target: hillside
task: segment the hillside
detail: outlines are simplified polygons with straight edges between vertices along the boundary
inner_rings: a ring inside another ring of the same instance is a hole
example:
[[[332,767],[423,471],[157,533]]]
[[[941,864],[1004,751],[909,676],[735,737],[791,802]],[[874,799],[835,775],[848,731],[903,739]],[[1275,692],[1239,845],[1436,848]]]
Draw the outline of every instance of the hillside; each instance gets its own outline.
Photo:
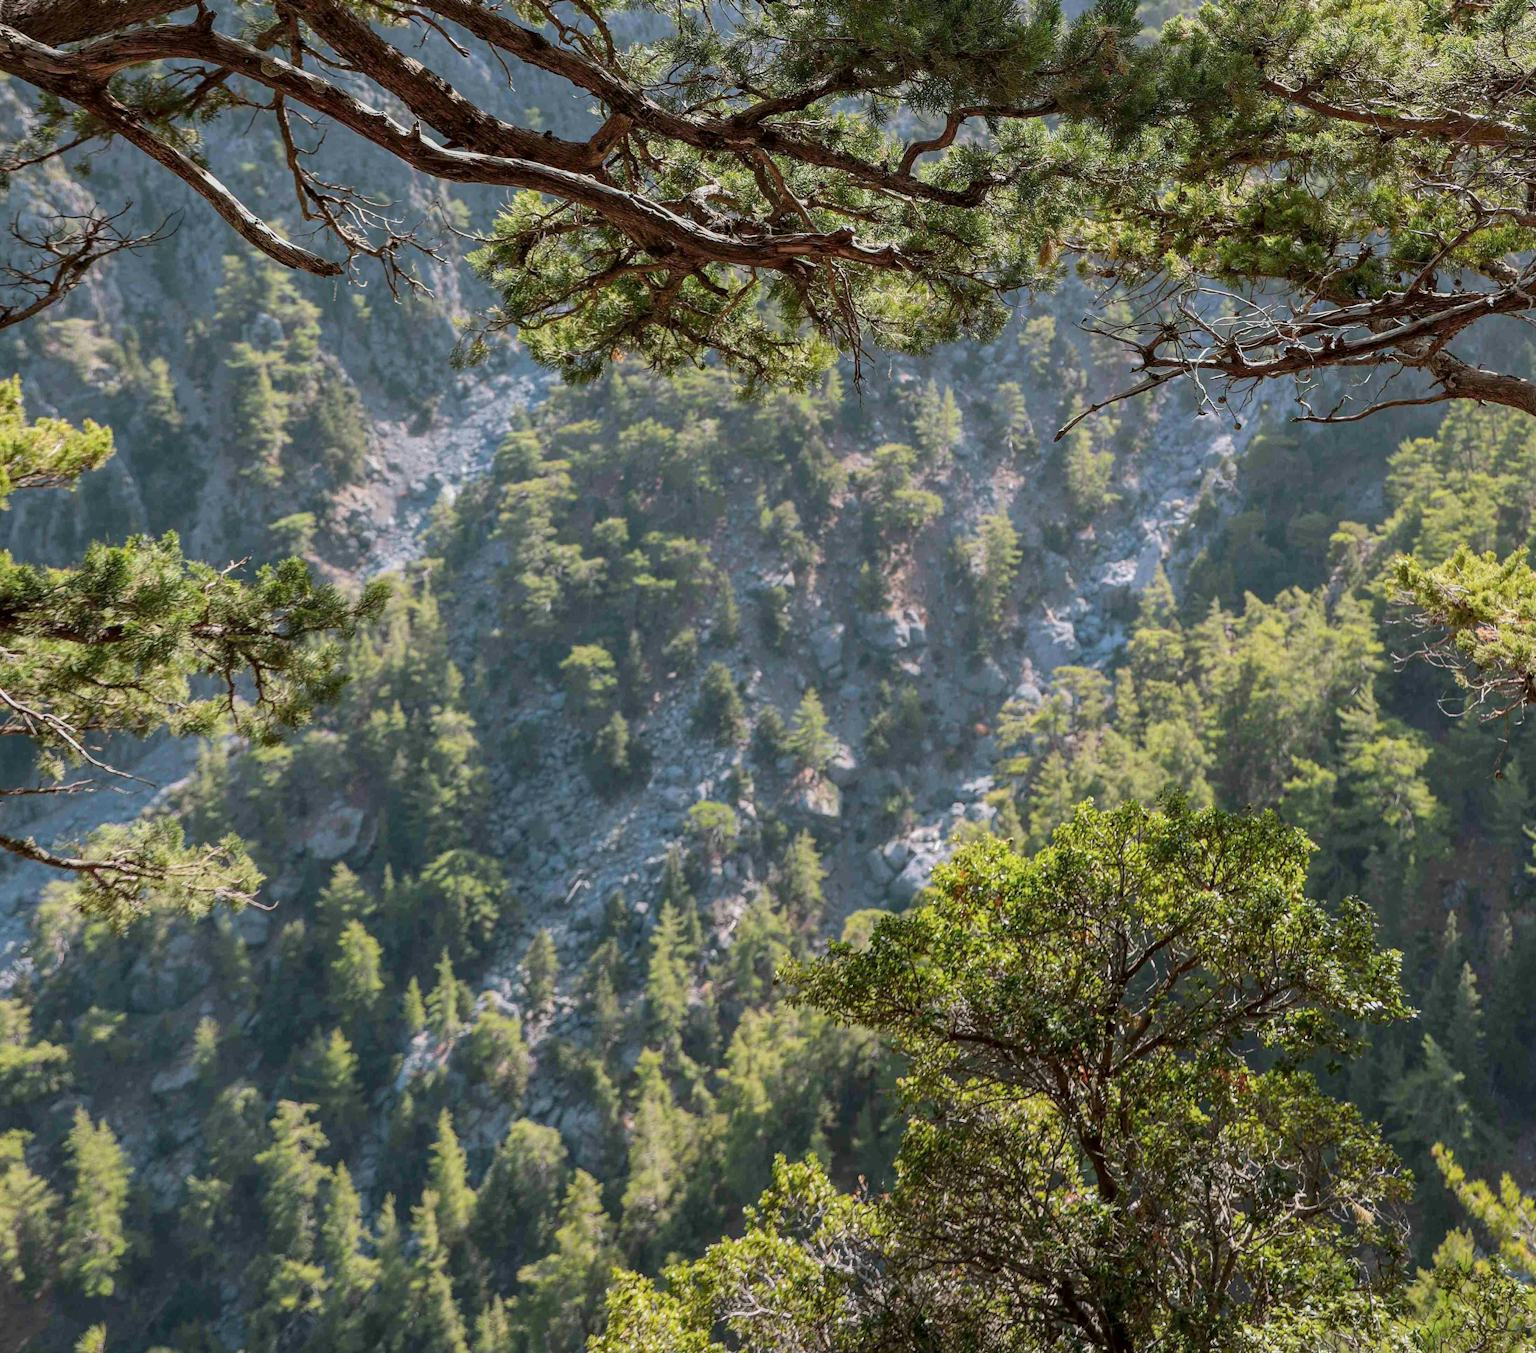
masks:
[[[0,377],[20,373],[29,414],[111,425],[118,453],[75,491],[20,495],[0,519],[0,545],[18,559],[63,565],[94,540],[176,531],[191,555],[250,571],[292,554],[349,594],[387,577],[390,603],[345,649],[346,687],[307,724],[273,740],[114,737],[111,756],[138,780],[9,806],[13,833],[63,843],[144,814],[208,843],[239,836],[265,877],[256,903],[193,919],[160,899],[126,929],[79,913],[44,865],[0,861],[0,1353],[102,1352],[202,1353],[576,1353],[603,1329],[617,1266],[650,1278],[781,1216],[742,1211],[788,1179],[834,1219],[893,1193],[903,1129],[949,1123],[914,1066],[864,1020],[841,1021],[776,977],[842,940],[863,954],[882,918],[931,918],[935,869],[971,844],[1002,873],[1044,849],[1084,802],[1251,814],[1300,858],[1293,885],[1400,955],[1410,1018],[1351,1026],[1296,1058],[1251,1038],[1213,1074],[1241,1102],[1249,1073],[1314,1076],[1337,1120],[1375,1124],[1414,1177],[1389,1204],[1339,1225],[1391,1232],[1370,1260],[1485,1262],[1438,1164],[1446,1147],[1473,1177],[1536,1180],[1535,750],[1519,722],[1462,710],[1448,674],[1417,661],[1393,559],[1443,560],[1461,546],[1511,557],[1536,543],[1536,424],[1514,408],[1417,403],[1340,427],[1305,426],[1288,386],[1245,384],[1200,405],[1177,383],[1056,430],[1130,381],[1122,347],[1078,322],[1103,304],[1097,278],[1011,298],[999,333],[918,356],[879,352],[748,399],[718,356],[661,375],[618,347],[588,382],[561,382],[510,336],[466,369],[453,356],[494,293],[463,261],[505,195],[429,181],[339,132],[317,162],[338,174],[364,164],[391,211],[432,237],[421,293],[303,278],[262,259],[117,146],[76,177],[48,168],[10,186],[19,212],[132,204],[129,220],[176,227],[163,246],[118,257],[36,322],[0,332]],[[475,58],[461,92],[555,136],[590,134],[593,102],[547,74]],[[287,170],[270,128],[213,122],[208,144],[253,203],[277,201]],[[1512,322],[1465,345],[1514,375],[1536,370],[1530,341]],[[15,128],[33,115],[15,82],[0,84],[0,120]],[[1069,955],[1102,937],[1077,920],[1048,937]],[[1268,857],[1239,872],[1272,903]],[[1326,375],[1308,393],[1318,408],[1350,382]],[[1046,1031],[1078,1054],[1072,1010]],[[1055,1182],[1039,1193],[1074,1207],[1084,1190]],[[1197,1137],[1204,1109],[1164,1125]],[[1403,1309],[1441,1299],[1426,1278]],[[1208,882],[1211,908],[1244,888]]]

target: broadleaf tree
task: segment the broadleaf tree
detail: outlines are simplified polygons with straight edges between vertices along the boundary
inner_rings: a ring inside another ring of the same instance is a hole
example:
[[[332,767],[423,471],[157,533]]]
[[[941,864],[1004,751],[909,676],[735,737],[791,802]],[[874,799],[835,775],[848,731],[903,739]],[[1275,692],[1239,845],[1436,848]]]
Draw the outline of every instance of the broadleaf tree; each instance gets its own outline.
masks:
[[[936,872],[933,901],[879,922],[868,942],[785,968],[795,1001],[880,1032],[906,1059],[906,1129],[891,1193],[876,1199],[839,1195],[817,1164],[781,1167],[744,1233],[668,1270],[662,1283],[628,1278],[613,1289],[602,1350],[708,1348],[721,1327],[744,1349],[1295,1349],[1339,1331],[1382,1325],[1402,1275],[1396,1209],[1408,1179],[1378,1130],[1319,1081],[1315,1063],[1356,1050],[1362,1027],[1406,1016],[1397,954],[1378,947],[1372,915],[1358,900],[1325,906],[1304,894],[1310,841],[1271,815],[1241,817],[1168,799],[1154,811],[1134,803],[1108,813],[1085,806],[1031,859],[992,839],[968,845]]]

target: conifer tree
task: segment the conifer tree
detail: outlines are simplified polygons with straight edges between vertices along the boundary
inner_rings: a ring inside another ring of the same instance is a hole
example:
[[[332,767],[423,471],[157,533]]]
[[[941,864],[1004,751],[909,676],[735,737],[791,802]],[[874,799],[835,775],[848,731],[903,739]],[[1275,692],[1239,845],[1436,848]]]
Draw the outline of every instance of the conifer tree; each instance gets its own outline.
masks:
[[[686,857],[682,846],[674,841],[667,847],[660,884],[659,901],[662,906],[669,904],[680,913],[695,907],[695,898],[687,876]]]
[[[639,1057],[625,1187],[621,1201],[620,1237],[632,1262],[645,1267],[671,1250],[673,1229],[691,1177],[695,1150],[695,1127],[689,1114],[678,1106],[664,1075],[662,1053],[648,1048]]]
[[[677,908],[670,903],[663,903],[651,936],[645,988],[646,1012],[653,1038],[662,1046],[673,1051],[680,1047],[681,1033],[686,1015],[690,984],[689,967],[683,951],[683,923]]]
[[[590,772],[594,784],[603,794],[618,794],[635,775],[634,746],[629,724],[621,712],[616,710],[594,736],[590,761]]]
[[[576,1170],[562,1200],[551,1252],[518,1272],[521,1289],[514,1307],[514,1320],[523,1353],[579,1353],[588,1335],[600,1328],[603,1296],[619,1253],[613,1243],[612,1225],[602,1206],[599,1185],[586,1171]]]
[[[270,1143],[253,1159],[263,1178],[263,1208],[267,1222],[268,1253],[274,1259],[310,1260],[315,1250],[318,1197],[326,1171],[317,1158],[328,1142],[320,1126],[310,1119],[311,1105],[282,1099],[270,1121]]]
[[[339,1143],[348,1143],[360,1125],[364,1109],[357,1055],[344,1033],[338,1027],[327,1034],[317,1029],[304,1051],[296,1078],[299,1090],[317,1109],[331,1139]]]
[[[394,1351],[400,1349],[410,1301],[410,1264],[407,1252],[408,1240],[401,1227],[394,1194],[385,1194],[373,1228],[373,1250],[377,1265],[377,1282],[366,1324],[372,1347]]]
[[[346,922],[339,934],[336,951],[328,968],[328,992],[332,1006],[345,1024],[356,1032],[362,1026],[371,1025],[377,1017],[384,989],[382,970],[382,948],[360,920],[353,919]]]
[[[728,573],[722,572],[715,634],[720,643],[729,646],[736,644],[739,640],[741,631],[741,620],[740,609],[735,590]]]
[[[509,1353],[513,1345],[513,1327],[510,1313],[504,1299],[498,1294],[480,1311],[476,1319],[471,1353]]]
[[[282,1100],[270,1123],[270,1144],[254,1158],[263,1178],[262,1207],[267,1223],[267,1241],[261,1264],[264,1280],[261,1304],[253,1314],[253,1343],[262,1350],[276,1350],[281,1346],[283,1333],[297,1316],[307,1316],[321,1311],[327,1274],[317,1261],[320,1191],[328,1173],[317,1158],[328,1142],[320,1126],[309,1119],[311,1105]]]
[[[413,976],[408,983],[403,999],[402,1016],[407,1031],[412,1034],[419,1032],[427,1026],[427,1011],[418,980]]]
[[[983,518],[976,533],[963,542],[963,550],[970,567],[977,599],[982,647],[988,646],[1001,628],[1010,593],[1016,580],[1022,557],[1018,533],[1007,515],[998,513]]]
[[[321,1326],[323,1346],[333,1353],[366,1353],[362,1341],[366,1304],[378,1283],[379,1263],[364,1250],[368,1235],[361,1215],[361,1202],[345,1163],[338,1163],[328,1178],[319,1228],[318,1254],[327,1277]]]
[[[706,865],[713,865],[734,852],[739,836],[739,817],[729,805],[713,800],[701,800],[690,807],[685,818],[685,831],[697,854]]]
[[[463,1002],[461,985],[455,975],[451,958],[446,948],[441,953],[436,969],[436,982],[427,997],[425,1009],[429,1025],[439,1038],[450,1039],[456,1036],[461,1027]]]
[[[0,1291],[6,1304],[16,1301],[35,1302],[55,1276],[59,1199],[45,1180],[28,1166],[25,1153],[32,1134],[16,1129],[0,1132]]]
[[[316,900],[316,919],[321,933],[327,937],[338,936],[351,922],[366,923],[377,910],[374,900],[357,875],[343,862],[338,862],[334,867],[329,881]]]
[[[717,741],[726,744],[739,743],[745,736],[746,724],[745,711],[731,670],[724,663],[714,662],[707,669],[701,684],[695,715],[698,726]]]
[[[537,1015],[546,1013],[553,1003],[558,975],[558,956],[552,936],[547,929],[541,928],[535,935],[523,960],[523,973],[527,1006],[530,1013]]]
[[[520,1105],[531,1073],[531,1056],[523,1036],[521,1020],[514,1014],[506,1014],[488,1005],[477,1016],[470,1034],[470,1053],[478,1075],[495,1090],[500,1100],[514,1109]]]
[[[525,1119],[512,1120],[476,1193],[472,1231],[477,1249],[505,1280],[511,1281],[518,1268],[547,1249],[553,1237],[558,1211],[568,1180],[569,1166],[566,1148],[557,1129]]]
[[[814,688],[808,688],[798,707],[790,726],[787,742],[788,748],[802,768],[818,774],[825,770],[834,753],[836,744],[819,695]]]
[[[492,942],[498,927],[513,912],[512,895],[501,867],[496,860],[467,848],[446,851],[432,859],[418,877],[416,891],[432,916],[435,939],[456,956],[474,957],[483,953]]]
[[[429,1188],[412,1214],[412,1227],[415,1249],[410,1261],[407,1304],[402,1329],[396,1333],[402,1348],[415,1353],[469,1353],[467,1332],[455,1298],[449,1270],[449,1252],[438,1230],[439,1200]]]
[[[468,1182],[467,1160],[453,1127],[452,1115],[446,1108],[439,1114],[437,1136],[431,1148],[427,1187],[434,1199],[437,1233],[443,1245],[451,1249],[466,1233],[475,1208],[475,1195]]]
[[[948,456],[959,443],[963,430],[962,417],[952,388],[946,385],[941,392],[936,382],[930,379],[923,387],[919,394],[913,416],[913,437],[928,462],[938,461]]]
[[[774,884],[774,894],[780,906],[796,925],[805,926],[818,921],[825,903],[822,888],[825,874],[814,836],[803,829],[792,838],[781,860]]]
[[[60,1260],[63,1273],[88,1298],[111,1296],[115,1289],[115,1276],[128,1247],[123,1218],[132,1170],[108,1123],[93,1123],[83,1108],[77,1108],[67,1143],[72,1185],[60,1237]]]
[[[593,1027],[592,1048],[599,1058],[608,1058],[623,1037],[627,1015],[619,1003],[618,984],[622,977],[624,965],[617,940],[608,937],[599,945],[588,962],[586,980],[586,1005]]]

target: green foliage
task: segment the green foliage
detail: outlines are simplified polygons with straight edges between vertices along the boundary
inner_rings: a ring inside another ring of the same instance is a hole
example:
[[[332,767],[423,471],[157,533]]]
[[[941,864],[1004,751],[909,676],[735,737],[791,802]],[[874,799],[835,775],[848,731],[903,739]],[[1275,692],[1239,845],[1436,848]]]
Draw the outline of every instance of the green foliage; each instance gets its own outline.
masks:
[[[744,739],[746,728],[745,710],[732,672],[724,663],[716,662],[710,664],[701,683],[699,696],[695,711],[695,718],[698,726],[718,741],[725,744],[738,743]]]
[[[7,1292],[8,1300],[35,1299],[51,1277],[57,1240],[59,1200],[46,1181],[27,1165],[25,1153],[31,1134],[13,1128],[0,1135],[0,1292]]]
[[[73,769],[87,768],[74,787],[90,788],[90,773],[117,774],[102,758],[101,738],[110,733],[202,735],[229,729],[263,744],[310,720],[316,706],[334,698],[344,682],[337,636],[347,637],[380,613],[388,587],[371,584],[355,601],[316,581],[298,558],[258,570],[251,581],[184,557],[175,535],[133,537],[122,545],[93,544],[73,568],[37,568],[0,551],[0,606],[5,653],[0,672],[9,708],[3,731],[25,738],[34,751],[44,784],[20,793],[58,792]],[[167,819],[101,829],[75,854],[58,853],[29,838],[0,837],[3,848],[74,876],[72,899],[84,911],[121,927],[145,912],[150,900],[199,915],[218,905],[238,906],[253,895],[260,876],[240,845],[231,836],[212,847],[187,846],[179,825]],[[0,385],[0,502],[16,490],[67,484],[112,455],[111,433],[91,423],[79,431],[57,419],[27,422],[17,381]],[[211,678],[219,694],[193,695],[202,678]],[[254,699],[239,695],[242,677],[253,679]]]
[[[837,745],[819,695],[814,688],[809,688],[803,697],[790,724],[785,746],[802,768],[818,774],[826,769],[836,751]]]
[[[618,1233],[631,1260],[663,1256],[670,1250],[680,1210],[697,1157],[697,1124],[676,1103],[664,1075],[662,1055],[651,1048],[642,1052],[637,1067],[637,1082],[625,1189],[620,1203],[621,1221]]]
[[[1371,915],[1357,901],[1326,908],[1303,894],[1309,842],[1271,817],[1239,818],[1169,802],[1157,813],[1131,804],[1109,815],[1084,807],[1033,860],[992,841],[967,847],[939,872],[932,904],[879,922],[866,948],[835,946],[825,960],[788,966],[796,1000],[891,1038],[911,1064],[903,1095],[910,1111],[895,1190],[873,1205],[838,1196],[818,1168],[780,1166],[746,1233],[668,1271],[664,1290],[631,1278],[613,1289],[604,1347],[702,1348],[720,1320],[741,1347],[908,1345],[918,1337],[987,1348],[1063,1337],[1093,1348],[1270,1345],[1369,1318],[1392,1273],[1358,1262],[1374,1249],[1390,1256],[1393,1232],[1376,1218],[1407,1186],[1381,1137],[1353,1110],[1327,1095],[1300,1064],[1323,1048],[1341,1055],[1358,1046],[1358,1024],[1405,1017],[1396,954],[1378,950]]]
[[[668,901],[663,904],[650,938],[649,955],[645,984],[646,1011],[651,1032],[657,1042],[664,1046],[676,1047],[686,1015],[690,986],[690,970],[683,937],[683,918],[677,906]]]
[[[574,1171],[561,1202],[550,1253],[519,1271],[518,1278],[523,1290],[514,1308],[516,1347],[526,1353],[547,1349],[551,1353],[577,1353],[601,1324],[604,1293],[618,1255],[613,1243],[613,1226],[602,1206],[597,1182],[583,1170]]]
[[[445,948],[441,953],[435,969],[436,981],[426,998],[425,1007],[427,1025],[438,1038],[451,1039],[457,1036],[466,1013],[467,999],[463,986],[456,976],[449,952]]]
[[[300,1092],[316,1109],[332,1140],[346,1142],[359,1127],[363,1111],[357,1056],[350,1042],[340,1029],[332,1029],[328,1035],[317,1030],[301,1055],[295,1081]]]
[[[504,1014],[488,1006],[478,1014],[470,1032],[469,1051],[477,1078],[494,1089],[498,1100],[516,1106],[520,1104],[527,1087],[531,1070],[531,1056],[523,1036],[521,1022],[515,1014]]]
[[[1420,656],[1451,670],[1458,686],[1467,693],[1467,708],[1486,718],[1499,718],[1532,702],[1536,681],[1536,578],[1522,549],[1501,562],[1495,553],[1478,554],[1463,544],[1447,561],[1429,569],[1412,557],[1396,559],[1390,574],[1400,603],[1410,608],[1419,627],[1428,632]]]
[[[1111,491],[1114,467],[1114,456],[1112,451],[1096,449],[1094,437],[1103,433],[1102,424],[1081,423],[1067,434],[1062,454],[1062,462],[1069,507],[1076,520],[1081,523],[1102,512],[1117,499]]]
[[[718,861],[734,853],[738,841],[740,828],[738,816],[729,805],[711,800],[702,800],[690,806],[685,819],[685,833],[692,846],[708,861]]]
[[[918,463],[917,451],[905,444],[887,443],[872,451],[870,468],[860,472],[857,483],[867,504],[866,512],[875,547],[888,554],[909,547],[914,536],[941,512],[943,504],[938,495],[916,486],[913,473]]]
[[[1017,531],[1004,513],[983,517],[976,533],[962,541],[962,554],[968,566],[975,591],[981,638],[984,646],[995,637],[1003,624],[1010,593],[1015,583],[1022,558]]]
[[[477,1191],[472,1228],[481,1251],[491,1258],[501,1279],[509,1282],[526,1261],[549,1250],[569,1170],[565,1147],[556,1129],[517,1117],[508,1126]]]
[[[558,956],[552,936],[548,930],[541,928],[535,935],[524,957],[522,965],[525,997],[528,1010],[534,1014],[542,1014],[548,1011],[554,999],[559,968]]]
[[[567,695],[577,716],[583,719],[594,719],[606,713],[616,697],[618,686],[615,663],[610,653],[599,644],[575,646],[559,666]]]
[[[88,1298],[111,1296],[116,1274],[130,1245],[123,1225],[131,1172],[128,1161],[108,1123],[93,1123],[83,1108],[77,1108],[67,1143],[73,1184],[60,1231],[60,1260],[62,1273]]]
[[[78,429],[62,419],[48,418],[30,421],[26,418],[19,376],[0,382],[0,506],[9,506],[10,497],[18,490],[41,487],[73,487],[81,475],[98,468],[112,456],[114,449],[111,431],[88,420]]]
[[[787,916],[797,925],[806,926],[819,921],[825,902],[822,886],[825,876],[815,839],[808,831],[801,831],[792,838],[781,859],[773,885],[775,897]]]
[[[0,1105],[13,1109],[58,1091],[69,1079],[69,1050],[52,1042],[32,1040],[31,1010],[20,999],[0,999]]]
[[[877,706],[866,727],[865,746],[871,760],[881,765],[906,765],[917,761],[921,754],[922,743],[928,732],[929,720],[919,691],[913,684],[882,681],[877,689]]]
[[[631,734],[629,722],[616,709],[594,737],[589,769],[594,784],[603,794],[616,794],[634,782],[646,760]]]

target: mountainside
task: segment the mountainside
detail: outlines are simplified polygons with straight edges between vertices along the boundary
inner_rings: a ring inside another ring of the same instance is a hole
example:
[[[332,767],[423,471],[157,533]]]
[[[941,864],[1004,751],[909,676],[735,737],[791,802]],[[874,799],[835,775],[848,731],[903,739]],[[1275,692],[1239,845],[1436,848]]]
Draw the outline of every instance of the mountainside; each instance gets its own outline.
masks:
[[[887,1187],[901,1119],[898,1061],[871,1035],[784,1000],[773,970],[914,904],[955,845],[990,832],[1032,851],[1088,797],[1105,807],[1174,790],[1198,806],[1274,809],[1317,841],[1308,887],[1330,901],[1356,893],[1375,909],[1422,1019],[1377,1033],[1352,1071],[1317,1068],[1328,1089],[1380,1121],[1420,1179],[1412,1210],[1426,1255],[1456,1221],[1430,1152],[1444,1142],[1473,1170],[1531,1172],[1536,1081],[1536,898],[1527,878],[1536,769],[1527,740],[1439,712],[1442,676],[1393,661],[1406,645],[1386,568],[1394,554],[1524,549],[1536,534],[1536,435],[1509,412],[1410,410],[1346,428],[1301,429],[1264,404],[1201,417],[1176,387],[1054,433],[1126,378],[1118,350],[1073,325],[1086,300],[1075,284],[1018,312],[998,339],[746,401],[714,367],[663,379],[624,359],[583,388],[558,385],[511,346],[463,373],[448,358],[481,293],[455,261],[428,262],[432,297],[389,298],[280,275],[191,212],[165,247],[118,259],[56,313],[0,339],[0,373],[21,372],[31,411],[111,424],[120,450],[75,496],[33,495],[0,520],[0,543],[20,558],[66,561],[93,538],[172,530],[213,563],[297,554],[345,585],[394,576],[387,615],[348,650],[349,688],[314,724],[274,746],[163,742],[119,755],[146,783],[17,815],[17,830],[58,841],[144,810],[175,815],[198,841],[243,836],[267,878],[259,905],[194,922],[158,906],[122,935],[65,907],[39,865],[0,868],[0,1241],[0,1350],[66,1350],[102,1322],[112,1349],[566,1353],[598,1326],[613,1265],[649,1272],[735,1232],[782,1155],[822,1160],[840,1186]],[[87,185],[100,203],[176,204],[109,155]],[[466,230],[495,204],[437,198],[401,177],[400,209]],[[580,126],[588,111],[534,81],[515,96],[555,127]],[[255,143],[243,171],[254,194],[282,171],[273,146]],[[98,1194],[117,1206],[84,1260],[77,1235]],[[78,202],[85,186],[48,179],[46,189]]]

